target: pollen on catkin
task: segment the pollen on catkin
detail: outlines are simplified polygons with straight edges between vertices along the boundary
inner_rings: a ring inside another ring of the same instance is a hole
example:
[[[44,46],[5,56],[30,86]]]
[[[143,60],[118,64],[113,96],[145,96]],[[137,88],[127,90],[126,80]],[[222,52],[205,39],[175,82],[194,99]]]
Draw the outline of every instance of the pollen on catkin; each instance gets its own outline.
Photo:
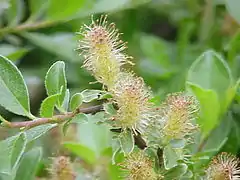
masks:
[[[51,174],[51,180],[75,180],[75,174],[73,170],[72,165],[68,157],[62,156],[58,156],[60,157],[53,158],[53,163],[50,169],[49,170]]]
[[[215,157],[214,157],[206,171],[206,176],[207,180],[240,180],[240,168],[239,163],[240,163],[239,159],[234,156],[234,155],[223,152]]]
[[[134,152],[125,158],[124,162],[121,163],[120,166],[122,168],[123,172],[123,177],[128,180],[162,180],[163,178],[164,177],[158,174],[154,171],[154,161],[153,161],[142,152],[140,151],[138,152]]]
[[[133,131],[137,130],[141,133],[144,131],[149,122],[152,117],[149,99],[151,97],[151,93],[149,88],[147,88],[142,78],[141,77],[137,77],[132,73],[125,72],[121,72],[117,81],[113,89],[113,97],[118,107],[116,118],[116,123],[117,123],[124,129],[129,128],[133,130]]]
[[[101,16],[98,20],[94,21],[92,17],[92,22],[89,26],[85,25],[83,26],[78,34],[82,35],[83,39],[79,41],[79,45],[78,48],[84,56],[85,58],[83,67],[90,71],[95,78],[109,89],[113,87],[120,71],[120,67],[127,62],[131,57],[126,55],[123,51],[126,49],[126,44],[118,38],[121,35],[115,27],[115,24],[113,23],[108,24],[107,20],[107,16]]]
[[[193,121],[197,116],[197,114],[199,110],[199,104],[195,97],[184,93],[175,93],[168,95],[168,96],[165,102],[158,108],[157,109],[158,113],[158,117],[154,122],[153,121],[149,127],[151,132],[151,136],[155,136],[154,137],[159,139],[160,138],[162,142],[167,142],[174,139],[181,139],[185,138],[185,136],[192,134],[198,127]]]

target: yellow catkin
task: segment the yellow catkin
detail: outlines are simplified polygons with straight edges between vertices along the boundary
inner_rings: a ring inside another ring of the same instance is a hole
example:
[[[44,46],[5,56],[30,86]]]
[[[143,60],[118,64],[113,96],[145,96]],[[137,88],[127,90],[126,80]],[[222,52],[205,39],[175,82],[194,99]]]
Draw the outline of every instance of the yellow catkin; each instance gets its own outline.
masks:
[[[138,77],[131,73],[123,72],[119,75],[119,77],[113,89],[113,97],[118,107],[117,115],[116,117],[116,121],[122,128],[127,129],[125,128],[130,128],[134,130],[138,130],[141,134],[143,132],[148,124],[152,117],[149,99],[151,96],[150,89],[146,87],[146,86],[142,78]]]
[[[94,21],[92,18],[92,23],[88,26],[84,25],[78,34],[82,35],[83,39],[79,41],[79,46],[78,48],[84,56],[85,58],[83,67],[90,71],[95,78],[101,83],[105,85],[108,89],[112,88],[116,81],[120,72],[120,67],[127,62],[130,57],[123,52],[126,48],[126,43],[122,43],[124,42],[119,39],[120,34],[116,28],[114,23],[108,24],[107,20],[107,16],[101,16],[99,20]]]
[[[166,106],[163,108],[165,121],[164,119],[163,135],[168,139],[180,139],[185,137],[185,136],[190,134],[194,132],[197,128],[197,127],[192,121],[194,117],[195,119],[197,111],[199,110],[198,103],[195,98],[195,97],[181,93],[176,93],[167,97],[167,99],[165,103]]]
[[[170,94],[160,107],[156,108],[155,114],[156,118],[152,121],[147,128],[147,136],[151,138],[152,140],[161,141],[161,143],[167,143],[171,140],[176,139],[184,139],[187,135],[191,135],[198,127],[193,121],[197,116],[199,109],[199,104],[195,97],[188,95],[184,93],[173,93],[175,94]]]
[[[163,178],[161,175],[157,174],[154,170],[154,162],[142,152],[133,152],[133,153],[126,157],[124,161],[120,165],[123,171],[123,175],[125,179],[130,180],[162,180]]]

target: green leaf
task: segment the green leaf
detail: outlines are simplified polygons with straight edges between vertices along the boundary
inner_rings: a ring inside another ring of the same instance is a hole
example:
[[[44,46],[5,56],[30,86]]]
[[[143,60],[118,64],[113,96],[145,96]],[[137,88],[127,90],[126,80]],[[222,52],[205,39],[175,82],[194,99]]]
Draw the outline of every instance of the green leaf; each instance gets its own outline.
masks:
[[[204,135],[208,135],[209,131],[210,133],[212,129],[216,127],[219,122],[220,108],[220,106],[217,94],[214,91],[210,90],[205,90],[198,86],[197,85],[188,83],[188,86],[195,95],[200,103],[201,115],[200,120],[199,118],[198,122],[200,125],[202,131],[201,131]]]
[[[118,152],[120,151],[121,147],[120,142],[118,137],[116,137],[112,139],[112,144],[111,142],[112,146],[112,164],[115,164],[115,159]]]
[[[127,155],[131,153],[133,151],[134,147],[134,138],[132,132],[130,130],[126,130],[119,135],[119,139],[122,151],[123,151],[125,155]]]
[[[27,88],[25,83],[23,77],[20,72],[17,68],[11,61],[6,58],[2,56],[0,56],[0,104],[8,110],[16,114],[26,116],[32,118],[32,116],[30,112],[29,101],[29,96]]]
[[[34,21],[40,17],[38,16],[41,16],[47,8],[49,5],[49,1],[51,0],[29,0],[30,12],[30,19],[29,17],[28,21]]]
[[[153,76],[157,76],[161,78],[166,77],[168,77],[173,71],[173,66],[170,61],[170,55],[172,52],[172,48],[165,41],[154,36],[146,35],[142,35],[140,39],[140,41],[141,49],[144,55],[147,59],[141,59],[140,64],[140,69],[142,69],[144,74],[145,73],[146,73]],[[152,71],[144,72],[143,68],[144,70],[147,67]]]
[[[11,136],[10,138],[9,138],[5,140],[0,142],[0,162],[1,160],[0,167],[0,173],[10,174],[11,172],[11,156],[13,151],[14,145],[14,144],[16,141],[17,137],[12,138]]]
[[[126,6],[129,1],[130,0],[119,0],[112,2],[114,1],[104,0],[99,0],[101,1],[97,1],[90,6],[92,6],[91,8],[87,8],[86,10],[78,12],[76,16],[76,17],[80,17],[89,16],[91,14],[107,12],[118,11],[116,10],[123,9],[125,5]]]
[[[238,31],[230,40],[229,44],[228,45],[228,55],[227,57],[229,58],[227,58],[230,63],[232,64],[232,63],[238,54],[239,50],[240,40],[240,32]]]
[[[85,146],[81,144],[66,142],[62,145],[70,151],[78,156],[88,163],[90,164],[94,164],[96,161],[96,156],[94,151],[86,146]]]
[[[73,62],[79,61],[79,58],[74,50],[77,46],[77,43],[72,33],[59,33],[48,35],[43,34],[39,33],[22,33],[21,35],[37,46],[57,56]]]
[[[94,115],[86,115],[88,118],[88,122],[86,123],[78,123],[77,126],[77,136],[80,144],[86,146],[94,151],[97,157],[99,157],[103,151],[111,146],[111,141],[110,130],[108,126],[104,124],[96,124],[96,122],[100,122],[104,117],[104,113],[98,113]]]
[[[45,125],[41,125],[37,126],[25,131],[27,139],[27,141],[28,143],[35,140],[43,135],[53,128],[57,126],[57,124],[43,124]]]
[[[186,143],[185,139],[174,139],[170,141],[170,144],[172,148],[185,148],[183,147],[187,144]]]
[[[117,111],[114,107],[112,103],[108,103],[104,104],[104,109],[105,113],[109,114],[110,115],[116,115]]]
[[[83,98],[81,93],[77,93],[73,95],[70,101],[70,109],[73,111],[79,107],[82,103]]]
[[[236,0],[228,0],[224,1],[226,2],[226,7],[229,12],[234,19],[235,17],[235,19],[239,24],[240,22],[240,14],[239,9],[240,5],[240,1]]]
[[[170,169],[178,165],[178,162],[177,162],[179,159],[179,157],[174,149],[169,145],[165,147],[164,146],[163,155],[165,169],[169,170]]]
[[[6,57],[12,61],[16,61],[18,60],[26,54],[30,49],[28,48],[21,47],[21,48],[8,44],[1,44],[0,47],[0,54]]]
[[[179,165],[170,169],[164,176],[164,180],[169,180],[178,179],[182,176],[187,172],[188,166],[185,164],[179,164]]]
[[[40,109],[40,116],[43,117],[52,117],[54,112],[54,107],[56,104],[59,98],[60,94],[57,94],[49,96],[42,102]]]
[[[19,137],[16,141],[14,145],[14,148],[12,153],[11,162],[13,169],[14,169],[18,166],[18,162],[19,163],[22,156],[25,150],[27,142],[26,134],[25,133],[21,133],[20,132]]]
[[[229,105],[232,101],[235,94],[235,90],[231,73],[229,68],[227,64],[221,56],[215,52],[210,50],[203,53],[192,65],[189,70],[186,84],[192,91],[197,97],[200,102],[202,114],[202,116],[199,121],[201,127],[204,135],[207,135],[219,122],[219,117],[225,113]]]
[[[187,170],[185,174],[181,175],[181,176],[180,180],[188,180],[193,178],[193,172],[191,170]]]
[[[23,133],[19,133],[18,135],[7,138],[6,140],[0,141],[0,174],[2,173],[6,175],[6,176],[9,175],[14,176],[15,172],[14,171],[20,160],[26,147],[26,135]]]
[[[233,84],[233,81],[231,73],[229,68],[227,64],[221,56],[215,52],[211,50],[204,52],[191,66],[188,73],[187,80],[188,83],[195,84],[202,88],[206,90],[212,90],[218,93],[219,96],[224,98],[225,93],[229,87]]]
[[[46,75],[45,80],[45,85],[47,92],[48,96],[59,94],[60,94],[57,104],[58,107],[61,107],[64,100],[65,95],[66,91],[66,86],[67,86],[66,82],[65,67],[65,63],[62,61],[57,61],[50,67]]]
[[[25,5],[23,0],[10,0],[10,5],[11,3],[10,7],[7,12],[7,16],[9,24],[9,26],[14,26],[20,23],[20,22],[23,18],[24,17]]]
[[[136,1],[126,0],[117,0],[113,1],[109,0],[100,0],[95,2],[93,7],[89,10],[84,11],[79,13],[78,17],[81,16],[85,16],[91,14],[113,12],[130,8],[132,8],[145,3],[150,2],[150,0],[140,0]]]
[[[31,16],[32,15],[36,13],[38,13],[38,12],[42,7],[43,6],[46,4],[48,4],[50,0],[40,0],[36,1],[34,0],[30,0],[29,3],[31,12]]]
[[[102,92],[104,93],[100,95],[99,100],[103,100],[108,99],[113,97],[112,94],[111,94],[108,92]]]
[[[66,1],[64,0],[51,0],[50,3],[47,14],[48,19],[53,20],[65,20],[69,19],[75,15],[80,11],[82,10],[85,4],[85,0],[69,0],[67,3],[67,7],[66,5]]]
[[[233,120],[231,116],[227,115],[226,115],[217,127],[214,129],[213,130],[207,139],[207,140],[204,145],[202,149],[202,151],[213,151],[218,152],[223,146],[226,142],[229,136],[229,134],[232,128],[233,124]],[[214,153],[211,154],[214,155]]]
[[[23,158],[20,163],[20,165],[17,171],[15,180],[18,180],[20,176],[22,178],[20,179],[29,180],[34,180],[35,178],[35,174],[40,161],[42,157],[42,148],[38,147],[29,151],[25,154],[24,154]]]
[[[62,106],[62,108],[66,111],[68,111],[69,101],[70,97],[70,93],[69,89],[67,89],[65,95],[64,100]]]
[[[83,102],[87,103],[97,99],[99,98],[102,92],[103,91],[97,90],[93,90],[87,89],[81,92],[81,93],[83,101]]]
[[[75,123],[86,123],[88,122],[88,118],[86,114],[81,113],[76,115],[75,116],[66,122],[63,126],[63,132],[65,135],[67,131],[67,127],[68,128],[70,124]]]
[[[3,172],[2,174],[0,171],[0,180],[12,180],[13,178],[11,174],[8,174]]]
[[[140,39],[141,50],[143,51],[144,55],[151,59],[151,60],[163,65],[170,66],[169,57],[168,44],[164,40],[154,36],[146,35],[142,35]]]

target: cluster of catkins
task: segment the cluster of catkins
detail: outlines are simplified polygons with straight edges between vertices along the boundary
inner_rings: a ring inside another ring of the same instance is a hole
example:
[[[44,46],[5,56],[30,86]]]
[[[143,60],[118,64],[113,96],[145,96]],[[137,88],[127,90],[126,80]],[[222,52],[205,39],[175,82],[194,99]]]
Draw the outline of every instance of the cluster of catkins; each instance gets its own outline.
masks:
[[[113,102],[117,108],[117,113],[114,118],[115,127],[120,127],[123,131],[127,130],[131,130],[133,134],[141,134],[147,144],[153,143],[160,144],[164,147],[172,140],[179,139],[187,140],[198,127],[194,121],[199,110],[199,105],[195,97],[183,92],[169,95],[160,107],[156,107],[149,101],[152,97],[152,92],[145,84],[143,78],[137,76],[132,72],[123,68],[123,64],[133,64],[131,61],[132,57],[128,56],[124,51],[127,44],[119,39],[121,34],[115,27],[115,23],[107,23],[107,16],[101,16],[97,21],[92,20],[90,26],[84,25],[78,34],[82,36],[78,48],[84,57],[84,63],[83,67],[90,71],[97,81],[103,84],[104,89],[111,93],[113,97]],[[122,166],[130,172],[127,179],[136,180],[147,180],[164,179],[164,177],[155,173],[154,168],[154,162],[142,153],[138,153],[132,152],[126,159]],[[222,154],[213,161],[207,170],[207,178],[218,180],[240,178],[236,174],[240,171],[237,166],[238,162],[234,157]]]

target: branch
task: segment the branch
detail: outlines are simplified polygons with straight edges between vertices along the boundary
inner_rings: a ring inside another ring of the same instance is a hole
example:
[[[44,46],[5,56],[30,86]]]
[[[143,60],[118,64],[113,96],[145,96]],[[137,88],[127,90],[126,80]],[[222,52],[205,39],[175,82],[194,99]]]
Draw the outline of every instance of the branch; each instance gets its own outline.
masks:
[[[61,22],[57,21],[42,21],[44,22],[28,23],[22,24],[18,26],[14,27],[7,27],[0,29],[0,35],[3,35],[7,33],[13,33],[25,31],[34,30],[47,27],[52,26]]]
[[[65,121],[70,118],[71,118],[80,113],[91,114],[89,113],[94,114],[103,110],[103,105],[98,105],[94,106],[85,108],[80,108],[73,112],[69,112],[64,114],[56,115],[50,118],[38,118],[34,119],[31,121],[12,122],[7,121],[3,121],[2,126],[9,128],[29,128],[27,129],[34,127],[45,124],[52,123],[61,123]]]

